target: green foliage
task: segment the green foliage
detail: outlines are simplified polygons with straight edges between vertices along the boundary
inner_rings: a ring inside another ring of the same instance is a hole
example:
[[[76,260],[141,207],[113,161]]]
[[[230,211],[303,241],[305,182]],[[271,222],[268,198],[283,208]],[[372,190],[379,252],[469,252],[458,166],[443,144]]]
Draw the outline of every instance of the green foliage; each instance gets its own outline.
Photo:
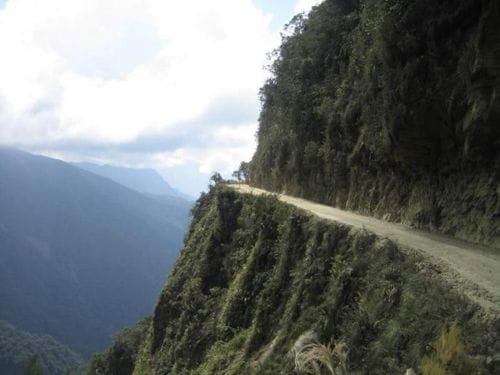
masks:
[[[224,180],[220,174],[219,172],[214,172],[210,178],[210,181],[209,179],[210,186],[214,186],[223,182],[224,182]]]
[[[90,362],[88,372],[89,375],[130,375],[133,373],[137,357],[142,345],[146,339],[152,318],[149,317],[142,320],[135,326],[123,329],[114,335],[113,340],[113,345],[105,352],[94,355]]]
[[[238,170],[237,170],[232,173],[232,177],[234,177],[237,181],[242,182],[240,181],[248,182],[249,178],[250,170],[250,164],[247,162],[242,161],[244,162],[241,162],[239,167]]]
[[[253,374],[289,374],[296,370],[292,350],[297,340],[307,332],[314,332],[316,340],[302,352],[310,365],[329,351],[336,370],[352,373],[401,374],[408,368],[418,368],[423,358],[429,355],[437,333],[441,331],[442,321],[457,321],[464,330],[463,347],[467,355],[491,355],[495,350],[500,333],[495,322],[483,322],[476,308],[433,275],[417,255],[409,255],[389,241],[381,240],[364,232],[314,218],[280,202],[274,197],[241,195],[220,185],[201,198],[184,248],[157,304],[148,335],[140,349],[134,375],[175,374],[220,375]],[[350,351],[340,351],[339,347],[322,346],[318,343],[340,343]],[[488,374],[483,362],[477,362],[478,368]]]
[[[500,98],[492,93],[500,87],[500,73],[495,62],[500,54],[499,10],[495,1],[458,0],[438,3],[434,0],[325,0],[306,17],[298,16],[291,21],[282,37],[282,44],[274,53],[270,68],[272,76],[260,91],[262,106],[259,122],[257,150],[251,162],[251,183],[272,191],[285,192],[330,204],[410,223],[423,228],[439,229],[452,234],[456,232],[475,241],[498,242],[498,220],[493,224],[486,219],[496,212],[494,196],[498,182],[500,127]],[[471,202],[479,200],[486,203],[482,208],[474,203],[464,205],[463,194],[467,186],[457,186],[457,181],[465,180],[468,175]],[[474,64],[485,61],[481,69]],[[484,87],[497,87],[493,91]],[[489,178],[497,182],[490,185]]]

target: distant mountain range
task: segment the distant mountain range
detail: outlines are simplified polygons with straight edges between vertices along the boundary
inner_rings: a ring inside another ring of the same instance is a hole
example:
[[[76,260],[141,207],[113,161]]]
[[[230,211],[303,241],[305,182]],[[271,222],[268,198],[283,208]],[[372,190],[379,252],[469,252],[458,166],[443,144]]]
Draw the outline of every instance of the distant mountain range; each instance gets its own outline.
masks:
[[[131,168],[109,165],[102,165],[86,162],[80,162],[72,164],[77,167],[110,179],[131,189],[143,193],[158,196],[166,196],[179,197],[191,201],[196,199],[172,187],[153,169],[141,169]]]
[[[188,225],[191,203],[177,195],[161,194],[168,191],[168,184],[157,179],[152,171],[144,172],[143,185],[138,185],[136,180],[124,177],[133,173],[125,170],[114,180],[123,179],[123,185],[64,162],[11,149],[0,148],[0,320],[8,321],[20,329],[37,334],[49,334],[62,343],[86,356],[107,346],[113,332],[151,313],[158,294],[168,272],[173,265]],[[113,167],[104,169],[109,171],[121,169]],[[147,185],[156,178],[157,184]],[[125,186],[135,186],[135,191]],[[150,194],[136,192],[140,189]]]

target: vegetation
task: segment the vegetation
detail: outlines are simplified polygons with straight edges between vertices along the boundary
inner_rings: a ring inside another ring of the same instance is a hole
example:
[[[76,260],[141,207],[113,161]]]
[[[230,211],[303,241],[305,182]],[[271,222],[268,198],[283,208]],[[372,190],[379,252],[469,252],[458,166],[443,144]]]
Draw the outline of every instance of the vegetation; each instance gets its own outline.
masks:
[[[300,196],[500,247],[498,188],[500,165],[500,102],[499,89],[500,19],[498,0],[459,0],[451,2],[431,0],[325,0],[308,15],[295,16],[283,34],[282,46],[274,52],[270,67],[272,76],[262,89],[257,151],[249,165],[242,164],[232,177],[272,190]],[[291,374],[403,374],[408,368],[429,374],[497,374],[494,357],[500,350],[500,322],[497,317],[485,317],[483,310],[451,289],[439,275],[439,270],[414,253],[369,233],[309,216],[271,196],[242,195],[224,187],[221,175],[214,173],[208,193],[202,194],[192,210],[193,220],[182,251],[157,304],[148,330],[128,353],[126,369],[109,354],[100,357],[103,374],[143,375],[184,374],[200,375]],[[443,329],[443,322],[454,322]]]
[[[98,354],[93,357],[89,365],[88,374],[97,375],[105,374],[108,375],[114,375],[131,374],[134,368],[137,355],[141,345],[145,338],[152,319],[148,317],[140,321],[136,326],[124,329],[115,334],[113,338],[113,345],[103,353]]]
[[[258,134],[258,147],[251,163],[250,173],[252,183],[273,191],[284,192],[397,221],[407,222],[421,228],[437,230],[472,240],[500,246],[500,219],[496,202],[496,189],[500,180],[500,97],[494,94],[500,88],[500,71],[498,67],[500,52],[500,11],[496,0],[458,0],[450,2],[430,0],[325,0],[307,16],[295,16],[284,33],[281,47],[274,52],[270,68],[272,76],[261,90],[262,109]]]
[[[83,362],[80,356],[50,336],[46,335],[37,335],[22,331],[5,321],[0,321],[0,373],[10,375],[26,374],[33,375],[62,375],[68,370],[75,369],[79,367]]]
[[[135,362],[134,375],[175,374],[293,374],[296,368],[294,347],[308,370],[317,366],[327,371],[328,363],[336,371],[347,371],[351,373],[402,374],[409,368],[419,369],[425,358],[432,356],[435,339],[442,330],[442,321],[457,321],[463,332],[463,353],[478,358],[475,368],[485,374],[493,373],[486,363],[487,358],[499,350],[499,321],[485,321],[480,310],[465,298],[454,293],[418,255],[406,253],[393,243],[364,232],[314,218],[271,197],[242,195],[218,185],[200,198],[193,213],[193,221],[183,250],[156,307],[148,332],[141,345]],[[296,343],[309,331],[312,338],[301,346]],[[118,374],[112,365],[103,374]],[[320,343],[338,343],[338,346],[324,346]]]
[[[34,354],[28,363],[28,364],[24,373],[26,375],[42,375],[42,371],[38,364],[38,356]]]
[[[247,162],[241,162],[239,168],[235,171],[232,174],[232,178],[233,177],[239,182],[249,182],[250,168],[250,164]]]
[[[468,375],[476,372],[476,365],[472,359],[466,354],[461,335],[461,331],[457,323],[453,323],[450,327],[446,326],[434,346],[434,351],[431,355],[424,358],[422,362],[423,375]]]
[[[349,375],[345,365],[346,355],[346,349],[344,345],[340,344],[338,346],[326,345],[315,343],[310,343],[295,351],[295,368],[297,372],[306,374],[321,375],[325,369],[329,375]]]
[[[224,180],[220,173],[218,172],[214,172],[210,178],[209,183],[209,188],[224,182]]]

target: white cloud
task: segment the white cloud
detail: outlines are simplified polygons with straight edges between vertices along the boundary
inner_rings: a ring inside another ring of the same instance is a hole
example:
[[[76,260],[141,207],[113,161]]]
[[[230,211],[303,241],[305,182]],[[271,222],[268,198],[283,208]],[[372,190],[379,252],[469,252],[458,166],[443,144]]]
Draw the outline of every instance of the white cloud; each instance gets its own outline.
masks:
[[[41,150],[45,145],[68,141],[93,142],[112,145],[126,144],[144,135],[180,131],[177,124],[188,124],[210,110],[220,98],[235,96],[254,95],[257,108],[257,93],[266,76],[263,69],[266,53],[277,45],[278,37],[269,31],[270,16],[263,13],[249,0],[189,0],[175,1],[153,0],[9,0],[6,7],[0,11],[0,83],[0,143]],[[235,124],[222,121],[214,129],[205,146],[182,145],[179,150],[166,150],[161,154],[142,155],[148,162],[165,166],[196,160],[201,171],[217,168],[227,169],[240,161],[232,159],[252,157],[256,124]],[[47,146],[44,152],[67,158],[90,158],[96,155],[75,154]],[[137,156],[127,156],[110,152],[101,157],[132,164],[139,163]]]
[[[295,6],[295,13],[300,13],[305,12],[305,13],[309,12],[312,8],[314,6],[319,4],[323,2],[323,0],[298,0],[298,1]]]

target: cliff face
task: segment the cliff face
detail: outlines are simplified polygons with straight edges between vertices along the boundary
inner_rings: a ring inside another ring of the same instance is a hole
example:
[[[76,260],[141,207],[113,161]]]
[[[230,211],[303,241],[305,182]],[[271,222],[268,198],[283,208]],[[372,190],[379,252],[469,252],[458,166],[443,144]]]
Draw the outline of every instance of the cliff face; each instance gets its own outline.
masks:
[[[479,309],[452,291],[437,275],[438,271],[418,256],[404,251],[390,241],[378,238],[365,232],[314,218],[271,197],[255,197],[217,188],[199,200],[191,228],[183,250],[156,307],[149,330],[143,336],[141,348],[131,354],[136,362],[133,374],[293,374],[301,350],[307,342],[316,345],[336,345],[335,366],[346,366],[351,373],[403,374],[409,366],[417,370],[432,365],[445,367],[446,360],[456,367],[454,374],[493,373],[497,370],[491,356],[499,351],[499,322],[484,319]],[[435,342],[439,337],[445,341],[455,340],[450,361]],[[109,360],[107,371],[98,373],[125,375],[130,372],[118,371]]]
[[[426,229],[436,230],[465,239],[500,247],[500,28],[499,2],[494,0],[468,0],[446,1],[424,0],[326,0],[305,18],[298,17],[291,23],[272,67],[273,76],[261,90],[263,106],[258,135],[258,148],[251,164],[252,184],[269,190],[280,191]]]
[[[257,151],[251,163],[251,181],[254,185],[405,223],[500,247],[500,28],[499,2],[495,0],[326,0],[306,18],[296,16],[287,30],[272,66],[273,76],[263,88]],[[352,374],[402,374],[410,367],[423,374],[499,374],[500,321],[487,315],[444,281],[439,268],[409,250],[363,231],[314,218],[271,197],[255,197],[216,187],[198,200],[185,246],[160,297],[148,330],[140,329],[140,345],[126,345],[128,373],[113,365],[112,357],[120,348],[113,348],[99,360],[105,374],[129,374],[133,363],[133,375],[176,374],[302,374],[310,356],[326,359],[329,365]]]

